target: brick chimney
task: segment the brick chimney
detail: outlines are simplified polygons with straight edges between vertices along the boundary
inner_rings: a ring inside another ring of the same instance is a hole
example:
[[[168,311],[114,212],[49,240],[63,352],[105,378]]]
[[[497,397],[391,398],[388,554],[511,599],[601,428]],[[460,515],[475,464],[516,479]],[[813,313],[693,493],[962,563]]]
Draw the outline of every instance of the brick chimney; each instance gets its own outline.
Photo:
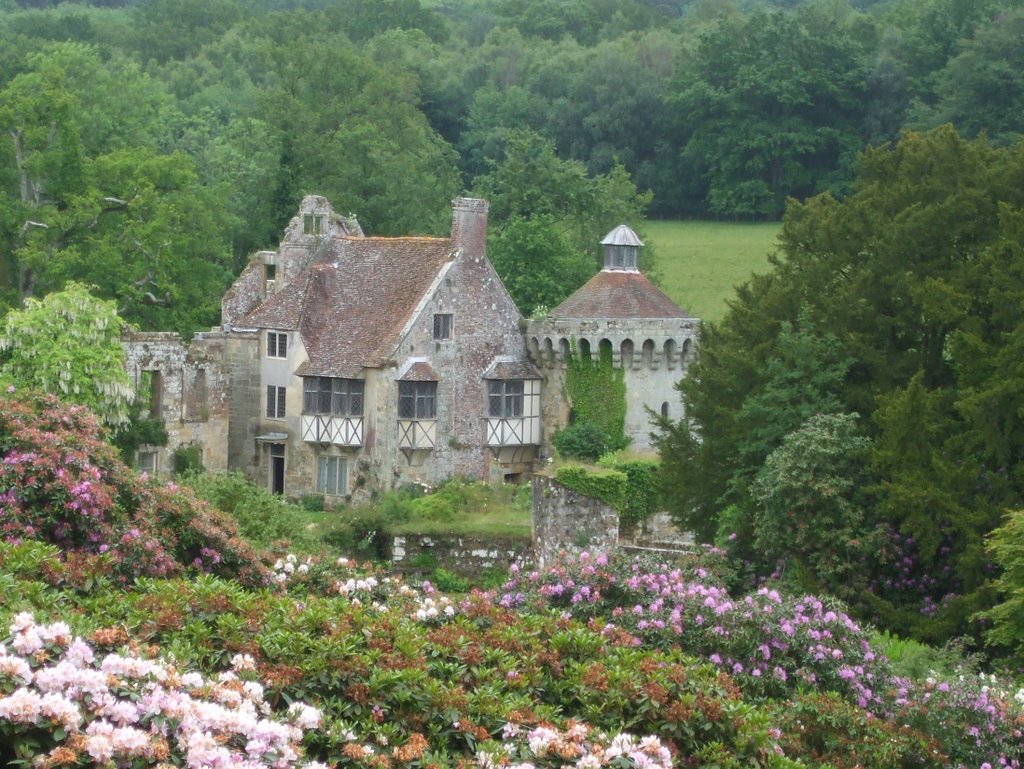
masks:
[[[453,213],[451,239],[453,249],[461,249],[463,253],[473,258],[486,256],[487,214],[489,205],[486,200],[470,198],[457,198],[452,201]]]

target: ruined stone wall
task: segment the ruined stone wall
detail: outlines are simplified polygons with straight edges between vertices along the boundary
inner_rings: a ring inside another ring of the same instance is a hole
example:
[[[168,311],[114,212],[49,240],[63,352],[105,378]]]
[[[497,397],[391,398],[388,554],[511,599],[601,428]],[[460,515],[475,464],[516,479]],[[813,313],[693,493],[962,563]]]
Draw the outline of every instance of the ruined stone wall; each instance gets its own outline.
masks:
[[[428,572],[437,567],[448,569],[464,577],[476,578],[493,569],[507,570],[513,563],[525,568],[533,562],[531,541],[527,538],[440,535],[407,535],[393,537],[390,556],[395,570],[413,572]]]
[[[618,544],[618,513],[608,504],[565,487],[552,478],[544,476],[534,476],[533,481],[533,535],[535,556],[540,567],[553,563],[559,552],[569,550],[585,550],[610,554]]]
[[[256,332],[234,332],[226,336],[224,352],[224,364],[231,394],[228,413],[229,429],[226,451],[227,467],[244,472],[251,478],[255,478],[257,461],[255,442],[258,415],[263,402],[259,378],[259,338]]]
[[[185,342],[176,333],[127,333],[122,340],[126,355],[125,366],[138,391],[145,380],[152,391],[149,402],[142,404],[144,414],[162,419],[169,437],[166,447],[140,447],[142,451],[153,452],[158,456],[157,466],[159,474],[170,475],[173,471],[173,454],[179,447],[200,447],[203,466],[212,470],[223,470],[228,466],[228,421],[231,404],[231,389],[229,377],[224,365],[225,336],[219,331],[196,335],[192,342]]]

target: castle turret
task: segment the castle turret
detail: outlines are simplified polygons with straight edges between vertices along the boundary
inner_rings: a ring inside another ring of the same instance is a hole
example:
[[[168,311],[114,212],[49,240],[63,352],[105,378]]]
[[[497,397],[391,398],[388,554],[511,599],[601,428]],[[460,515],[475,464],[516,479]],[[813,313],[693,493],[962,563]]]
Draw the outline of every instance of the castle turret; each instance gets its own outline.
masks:
[[[566,425],[570,414],[562,396],[568,361],[573,355],[596,364],[604,360],[623,372],[627,398],[624,430],[634,449],[651,450],[649,409],[668,418],[677,418],[682,411],[674,386],[684,375],[691,359],[699,322],[649,281],[638,269],[639,252],[644,243],[625,223],[610,231],[601,242],[604,252],[604,268],[544,318],[527,322],[527,338],[531,359],[546,376],[542,406],[547,436]]]

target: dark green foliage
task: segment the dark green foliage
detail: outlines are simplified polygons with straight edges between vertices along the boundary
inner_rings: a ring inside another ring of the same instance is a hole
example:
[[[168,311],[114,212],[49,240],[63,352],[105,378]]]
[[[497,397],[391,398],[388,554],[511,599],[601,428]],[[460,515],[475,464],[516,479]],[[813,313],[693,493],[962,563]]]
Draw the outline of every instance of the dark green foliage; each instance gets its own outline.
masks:
[[[754,501],[753,528],[754,544],[758,559],[769,568],[781,560],[797,571],[796,580],[804,589],[816,585],[819,590],[854,601],[867,586],[867,577],[860,568],[868,548],[865,539],[865,500],[862,491],[869,440],[860,435],[857,414],[817,414],[785,437],[780,446],[768,455],[751,488]]]
[[[203,472],[202,459],[202,446],[192,445],[187,446],[181,446],[175,450],[173,457],[173,466],[175,475],[191,473],[197,474]]]
[[[617,470],[598,470],[576,465],[568,465],[558,468],[555,475],[556,480],[564,486],[587,496],[602,500],[620,512],[624,509],[628,485],[628,475]]]
[[[746,17],[723,16],[700,36],[693,50],[684,53],[672,91],[672,103],[684,140],[681,156],[691,174],[703,182],[702,192],[709,210],[718,215],[775,217],[782,213],[787,196],[801,197],[841,185],[839,181],[849,177],[845,168],[861,145],[857,123],[864,105],[864,76],[861,70],[862,49],[840,12],[822,4],[806,7],[801,14],[776,10],[759,10]]]
[[[627,477],[627,485],[624,502],[620,514],[620,528],[629,530],[655,513],[663,509],[658,491],[657,480],[660,464],[659,460],[642,458],[624,458],[617,453],[611,453],[600,457],[599,466],[625,473]]]
[[[489,200],[489,255],[521,312],[529,317],[537,307],[554,307],[592,276],[598,266],[599,240],[617,223],[627,221],[637,224],[650,197],[639,192],[621,165],[600,176],[590,177],[582,163],[559,158],[552,142],[529,130],[506,130],[496,151],[501,154],[488,160],[489,170],[475,179],[474,192]]]
[[[560,455],[567,458],[582,459],[595,461],[612,449],[610,437],[601,426],[591,421],[583,419],[576,419],[572,424],[554,433],[553,443]]]
[[[624,448],[629,443],[624,434],[626,406],[626,389],[623,369],[614,367],[610,346],[601,349],[596,356],[578,350],[574,342],[571,357],[566,363],[564,388],[572,409],[572,424],[561,432],[569,435],[555,438],[556,446],[564,455],[595,459],[608,452]]]
[[[881,578],[864,597],[871,614],[891,628],[936,639],[968,630],[970,613],[984,606],[991,567],[982,540],[1024,491],[1024,434],[1019,428],[1020,302],[1024,295],[1021,253],[1024,145],[999,150],[983,140],[966,141],[946,126],[924,134],[906,133],[897,145],[868,151],[862,158],[854,195],[841,202],[828,195],[790,206],[782,236],[783,250],[771,274],[750,281],[722,323],[704,327],[700,357],[681,386],[688,421],[666,432],[662,443],[665,499],[682,523],[710,541],[719,528],[719,512],[728,509],[730,530],[753,535],[759,509],[750,486],[772,452],[814,411],[862,414],[861,428],[873,444],[870,452],[835,456],[838,487],[864,492],[864,532],[873,539],[864,571],[875,574],[902,567],[913,573],[912,589],[897,588],[899,573]],[[902,544],[882,546],[896,535]]]
[[[315,549],[315,541],[305,528],[305,520],[298,507],[250,481],[241,472],[224,472],[212,473],[194,472],[184,475],[179,479],[182,484],[191,488],[200,499],[204,499],[217,509],[231,516],[236,522],[242,535],[258,546],[268,548],[273,546],[280,550],[284,542],[303,553]]]

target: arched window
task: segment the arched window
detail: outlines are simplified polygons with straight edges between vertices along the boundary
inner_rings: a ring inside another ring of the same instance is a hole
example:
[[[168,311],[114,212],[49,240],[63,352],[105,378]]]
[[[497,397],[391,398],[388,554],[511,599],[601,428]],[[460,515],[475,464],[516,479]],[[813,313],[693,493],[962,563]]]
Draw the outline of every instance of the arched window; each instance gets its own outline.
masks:
[[[648,339],[643,343],[642,352],[642,361],[645,367],[652,367],[654,358],[655,344],[653,340]]]
[[[631,339],[626,339],[621,342],[620,348],[621,364],[624,369],[631,368],[633,364],[634,350],[634,346]]]

